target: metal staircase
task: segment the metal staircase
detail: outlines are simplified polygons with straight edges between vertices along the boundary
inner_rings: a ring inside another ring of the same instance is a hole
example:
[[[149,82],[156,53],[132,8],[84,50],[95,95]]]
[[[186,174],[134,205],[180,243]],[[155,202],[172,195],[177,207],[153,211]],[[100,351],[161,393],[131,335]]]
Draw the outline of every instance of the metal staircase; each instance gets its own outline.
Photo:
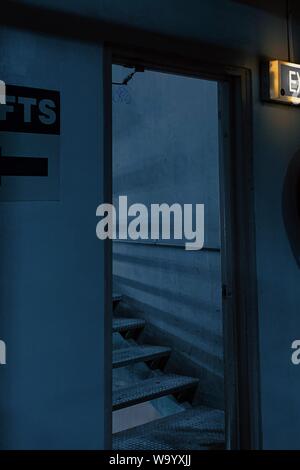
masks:
[[[130,407],[138,404],[155,400],[161,397],[172,396],[177,400],[187,402],[187,407],[182,411],[124,431],[119,432],[113,435],[113,448],[123,450],[130,449],[149,450],[172,449],[176,450],[224,448],[224,411],[201,407],[192,407],[193,395],[199,382],[198,378],[163,372],[164,367],[171,353],[171,348],[163,346],[140,345],[135,341],[147,323],[142,319],[118,317],[114,316],[113,323],[113,334],[118,336],[115,343],[119,346],[113,349],[113,368],[120,370],[127,367],[137,367],[142,363],[147,365],[150,372],[124,386],[120,380],[121,386],[113,386],[113,411]],[[113,295],[113,306],[114,312],[122,299],[120,295]]]
[[[171,349],[167,347],[151,346],[135,346],[137,347],[126,348],[117,350],[113,352],[113,368],[122,367],[135,363],[140,362],[151,362],[155,360],[164,358],[169,356],[171,352]]]

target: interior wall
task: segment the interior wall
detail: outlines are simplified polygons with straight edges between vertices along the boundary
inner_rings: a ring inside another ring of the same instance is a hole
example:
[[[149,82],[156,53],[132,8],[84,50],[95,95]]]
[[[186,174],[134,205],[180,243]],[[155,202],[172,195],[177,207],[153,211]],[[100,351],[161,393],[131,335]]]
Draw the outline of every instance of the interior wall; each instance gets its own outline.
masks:
[[[138,27],[142,29],[196,39],[217,46],[230,48],[227,54],[222,48],[222,61],[226,64],[248,67],[252,72],[254,188],[256,228],[257,265],[261,368],[261,388],[263,443],[264,449],[299,449],[298,426],[300,419],[299,397],[300,379],[299,369],[290,362],[291,343],[298,334],[300,326],[299,310],[300,300],[300,272],[291,250],[283,222],[281,202],[283,182],[290,161],[300,146],[300,130],[299,109],[260,102],[259,83],[259,67],[261,59],[270,58],[288,59],[286,18],[229,0],[211,0],[206,2],[177,0],[166,0],[162,3],[151,0],[133,0],[129,3],[122,0],[98,0],[67,2],[60,0],[43,0],[43,6],[68,11]],[[294,61],[300,61],[299,38],[299,22],[293,19],[294,45]],[[41,0],[23,0],[26,4],[41,5]],[[211,63],[216,59],[211,56]]]
[[[1,367],[0,410],[1,427],[0,449],[100,449],[107,445],[107,432],[110,413],[106,407],[104,315],[103,301],[104,297],[103,246],[97,239],[95,233],[96,222],[95,211],[104,194],[101,176],[103,172],[102,132],[103,116],[100,111],[103,103],[101,92],[103,65],[102,49],[99,45],[85,44],[72,40],[53,38],[28,32],[1,28],[0,76],[6,83],[60,91],[61,102],[61,133],[58,138],[60,159],[58,200],[19,200],[0,203],[0,246],[1,254],[0,325],[1,339],[5,340],[7,348],[7,364]],[[0,134],[3,155],[9,154],[8,147],[20,149],[18,156],[24,156],[23,134]],[[33,158],[38,134],[27,134],[27,151]],[[9,177],[3,177],[8,185],[15,184],[15,193],[20,194],[19,189],[24,177],[15,178],[9,183]],[[48,146],[44,145],[42,157],[47,157]]]
[[[168,364],[169,370],[201,378],[196,401],[206,405],[219,408],[224,407],[223,384],[223,352],[221,298],[220,236],[219,217],[219,168],[217,83],[186,77],[148,71],[134,75],[127,87],[113,85],[113,186],[114,204],[118,207],[118,196],[127,195],[129,204],[144,203],[150,211],[150,204],[205,204],[205,249],[200,251],[186,251],[182,240],[165,240],[158,246],[150,239],[144,245],[140,241],[126,243],[119,241],[113,242],[113,270],[114,290],[128,297],[138,316],[147,319],[146,335],[143,339],[148,342],[171,346],[173,352]],[[113,66],[113,82],[119,82],[130,72],[125,67]]]

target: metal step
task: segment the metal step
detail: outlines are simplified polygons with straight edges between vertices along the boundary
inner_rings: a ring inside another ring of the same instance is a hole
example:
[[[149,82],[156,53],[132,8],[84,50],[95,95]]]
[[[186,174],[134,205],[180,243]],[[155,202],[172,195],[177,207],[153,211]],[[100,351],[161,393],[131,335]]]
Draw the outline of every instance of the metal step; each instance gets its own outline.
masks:
[[[145,321],[142,319],[122,318],[114,318],[113,321],[113,332],[120,332],[118,333],[130,331],[141,329],[145,326]]]
[[[184,411],[120,432],[113,435],[113,449],[118,450],[203,450],[220,449],[225,448],[224,417],[224,411],[200,406]]]
[[[124,388],[113,391],[113,410],[116,410],[134,405],[139,403],[144,402],[167,395],[182,392],[196,387],[199,381],[197,379],[189,377],[172,374],[156,376],[129,387]]]
[[[113,307],[114,307],[120,302],[122,297],[121,295],[117,293],[113,293],[112,297],[113,303]]]
[[[131,347],[119,349],[113,352],[113,368],[122,367],[139,362],[146,362],[159,359],[164,358],[170,355],[171,349],[167,347],[151,346],[138,346],[134,347]]]

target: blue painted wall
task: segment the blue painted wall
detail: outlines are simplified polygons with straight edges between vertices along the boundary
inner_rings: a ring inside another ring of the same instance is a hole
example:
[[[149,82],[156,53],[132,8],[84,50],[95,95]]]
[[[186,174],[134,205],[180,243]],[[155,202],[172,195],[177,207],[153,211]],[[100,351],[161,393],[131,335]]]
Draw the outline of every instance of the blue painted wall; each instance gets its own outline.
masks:
[[[104,362],[103,267],[103,247],[95,236],[95,211],[102,194],[102,116],[100,111],[103,101],[100,95],[102,76],[102,49],[98,46],[7,29],[1,29],[0,76],[8,83],[59,90],[61,95],[60,178],[59,201],[0,202],[1,293],[0,298],[0,332],[7,345],[7,365],[1,366],[0,409],[1,430],[0,449],[102,449],[105,443],[104,427],[106,423],[104,386],[105,366]],[[8,143],[13,147],[20,135],[1,136],[4,156]],[[34,149],[36,136],[31,134]]]
[[[262,56],[287,59],[286,23],[284,19],[228,0],[193,1],[175,0],[156,1],[150,0],[134,0],[127,2],[120,0],[104,0],[64,2],[60,0],[43,0],[43,5],[112,20],[150,30],[171,33],[178,36],[195,38],[222,46],[233,47],[237,55],[231,53],[223,58],[225,63],[247,67],[252,70],[253,84],[253,129],[255,184],[255,203],[260,325],[261,377],[263,435],[265,448],[299,449],[298,428],[300,417],[299,397],[300,371],[290,363],[290,342],[297,337],[300,327],[299,311],[300,301],[300,273],[292,254],[284,228],[281,210],[281,196],[284,177],[290,160],[300,147],[300,127],[299,110],[261,103],[259,99],[259,63]],[[295,60],[300,61],[299,47],[295,43]],[[299,38],[299,25],[294,21],[295,36]],[[40,0],[23,0],[27,3],[41,4]]]

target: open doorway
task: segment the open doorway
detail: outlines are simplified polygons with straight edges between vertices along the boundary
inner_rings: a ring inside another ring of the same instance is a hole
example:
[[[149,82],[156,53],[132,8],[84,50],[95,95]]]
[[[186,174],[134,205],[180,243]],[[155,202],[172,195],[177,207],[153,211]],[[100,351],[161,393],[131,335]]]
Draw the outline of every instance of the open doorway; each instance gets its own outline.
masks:
[[[113,241],[113,420],[113,448],[118,449],[186,450],[236,448],[240,445],[234,433],[241,423],[237,422],[237,411],[241,405],[237,393],[237,344],[233,336],[236,332],[233,280],[231,272],[236,270],[228,253],[228,239],[233,225],[228,208],[229,195],[225,192],[231,177],[226,172],[230,171],[226,154],[231,146],[227,127],[231,119],[226,94],[230,88],[223,85],[220,99],[220,84],[217,80],[159,71],[142,67],[115,65],[112,70],[112,162],[113,202],[118,211],[120,199],[126,197],[126,211],[136,204],[150,205],[177,204],[183,208],[188,205],[204,204],[204,242],[200,250],[185,250],[188,238],[175,236],[175,213],[169,218],[173,224],[169,238],[163,236],[151,237],[151,216],[147,215],[147,236],[122,236]],[[127,224],[133,217],[129,210]]]

